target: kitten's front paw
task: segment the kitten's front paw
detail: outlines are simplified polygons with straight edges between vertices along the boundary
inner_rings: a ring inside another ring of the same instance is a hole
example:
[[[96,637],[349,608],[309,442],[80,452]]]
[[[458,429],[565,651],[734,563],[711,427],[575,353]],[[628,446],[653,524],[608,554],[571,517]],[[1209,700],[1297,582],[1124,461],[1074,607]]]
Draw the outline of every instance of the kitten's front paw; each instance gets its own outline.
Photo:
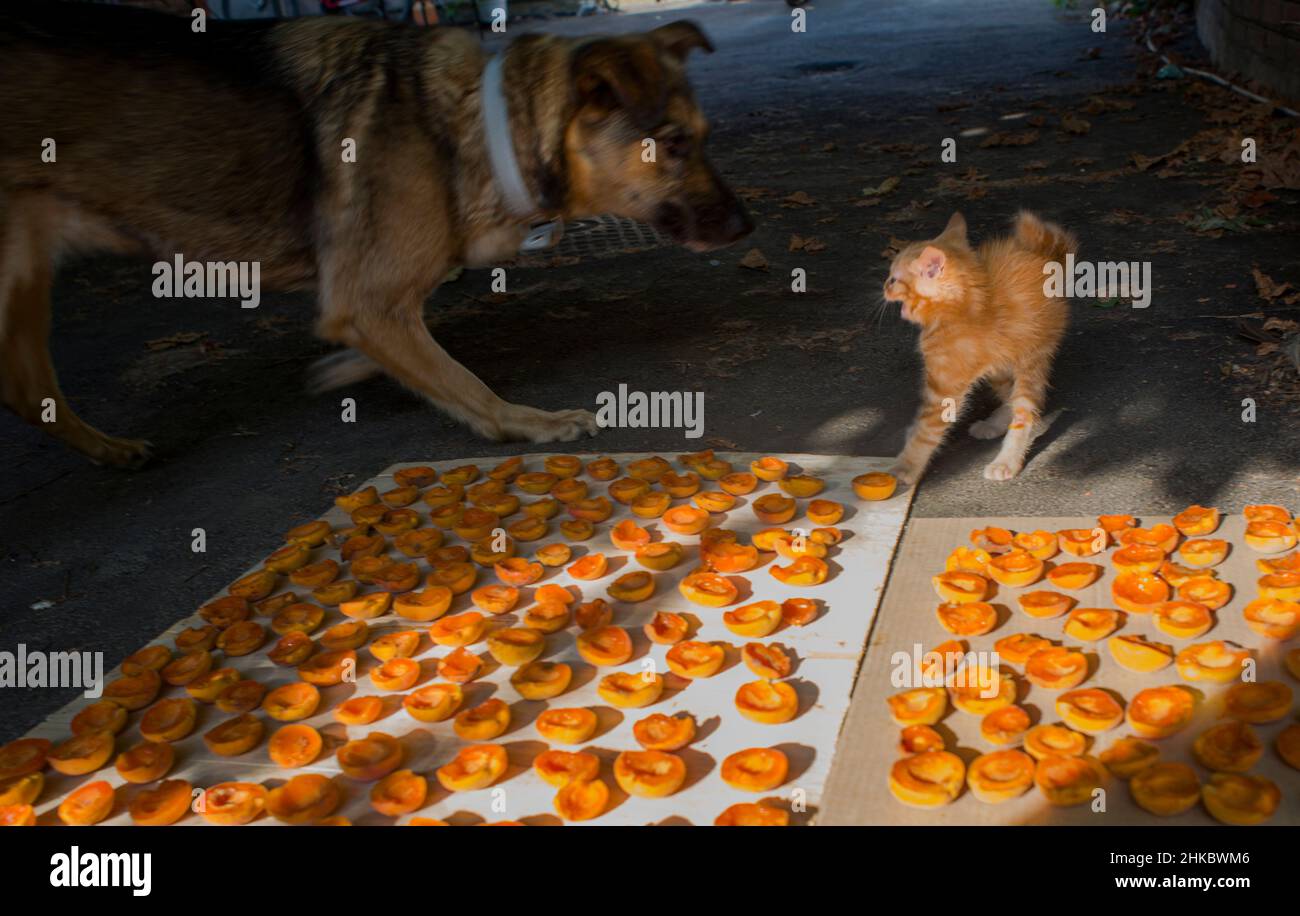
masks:
[[[994,461],[985,468],[983,476],[987,479],[1000,481],[1012,479],[1018,474],[1020,467],[1005,461]]]
[[[900,487],[905,488],[915,484],[920,475],[918,470],[909,465],[897,463],[887,472],[896,478]]]

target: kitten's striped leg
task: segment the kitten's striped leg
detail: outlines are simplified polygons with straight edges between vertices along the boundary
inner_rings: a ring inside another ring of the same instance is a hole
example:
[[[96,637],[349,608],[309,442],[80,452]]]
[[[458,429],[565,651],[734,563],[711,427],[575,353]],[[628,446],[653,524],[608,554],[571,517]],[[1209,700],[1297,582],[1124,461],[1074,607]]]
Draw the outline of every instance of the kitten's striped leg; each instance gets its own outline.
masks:
[[[973,380],[962,380],[963,384],[957,385],[948,380],[941,382],[927,371],[921,408],[909,432],[907,444],[897,458],[891,472],[902,484],[909,485],[920,479],[933,454],[942,442],[950,427],[960,415]]]
[[[1034,429],[1039,419],[1045,396],[1046,380],[1037,373],[1027,376],[1018,374],[1009,404],[1012,412],[1011,421],[997,457],[985,468],[984,477],[991,480],[1008,480],[1017,475],[1023,467],[1025,456],[1034,436]]]

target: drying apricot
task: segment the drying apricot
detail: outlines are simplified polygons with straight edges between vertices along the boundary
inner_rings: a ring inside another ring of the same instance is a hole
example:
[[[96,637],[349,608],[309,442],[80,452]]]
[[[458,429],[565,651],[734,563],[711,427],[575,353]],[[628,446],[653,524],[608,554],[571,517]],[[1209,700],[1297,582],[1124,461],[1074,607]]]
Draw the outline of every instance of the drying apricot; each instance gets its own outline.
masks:
[[[595,755],[584,751],[573,752],[557,750],[547,750],[538,755],[533,762],[534,771],[548,784],[561,788],[573,782],[584,782],[596,779],[599,773],[600,761]]]
[[[486,619],[480,612],[470,611],[436,620],[428,630],[430,637],[434,643],[442,646],[458,648],[470,645],[480,640],[486,629]]]
[[[113,787],[107,781],[99,780],[82,785],[67,795],[58,807],[57,812],[60,820],[70,826],[93,826],[108,817],[112,810],[115,797]]]
[[[477,790],[488,787],[504,774],[509,763],[504,747],[492,744],[480,744],[463,747],[451,762],[437,769],[436,775],[440,784],[447,790],[452,792]]]
[[[673,794],[682,786],[686,776],[686,766],[680,757],[667,752],[644,750],[640,751],[625,751],[619,754],[613,765],[613,774],[618,785],[629,795],[647,798],[662,798]]]
[[[510,725],[511,717],[510,707],[500,699],[492,698],[476,706],[463,710],[456,715],[453,724],[454,732],[465,741],[487,741],[502,735]]]
[[[1215,819],[1228,824],[1246,826],[1260,824],[1272,817],[1280,804],[1281,794],[1276,785],[1264,777],[1230,773],[1213,773],[1202,787],[1202,800],[1206,808]]]
[[[895,798],[904,803],[915,807],[930,808],[948,804],[960,794],[966,778],[966,769],[962,759],[949,751],[934,750],[902,758],[892,765],[889,776],[889,788]]]
[[[143,790],[136,794],[129,804],[128,811],[133,823],[140,826],[166,826],[176,823],[190,811],[193,798],[191,784],[182,778],[162,781],[154,790]]]
[[[403,698],[403,707],[412,718],[422,722],[439,722],[450,718],[458,709],[463,701],[463,692],[460,686],[455,684],[433,683],[417,689]]]
[[[599,696],[611,705],[621,708],[638,708],[650,705],[657,701],[662,694],[664,687],[664,678],[659,674],[616,672],[602,678],[597,689]]]
[[[734,702],[737,709],[742,715],[753,721],[765,724],[781,724],[794,718],[798,711],[798,696],[788,683],[759,680],[742,685],[737,691]]]
[[[1034,653],[1051,647],[1051,642],[1044,638],[1031,634],[1019,633],[1004,637],[995,642],[994,647],[1000,658],[1012,664],[1023,665]],[[950,674],[951,670],[944,673]]]
[[[760,677],[773,680],[787,677],[791,673],[792,663],[788,655],[778,646],[754,642],[750,642],[743,647],[741,653],[742,659],[750,670]]]
[[[678,614],[660,611],[655,613],[654,617],[643,627],[646,636],[653,642],[665,645],[670,645],[678,642],[685,638],[690,628],[685,618]]]
[[[264,732],[264,725],[260,719],[250,714],[241,714],[219,724],[205,733],[203,737],[204,743],[212,753],[222,756],[236,756],[244,753],[256,746],[260,741]]]
[[[1165,686],[1144,689],[1133,696],[1126,711],[1126,720],[1135,733],[1145,738],[1162,738],[1170,736],[1185,726],[1190,720],[1194,711],[1195,699],[1190,690],[1176,686]]]
[[[1058,697],[1054,709],[1067,725],[1079,732],[1094,735],[1107,731],[1119,724],[1124,719],[1124,707],[1103,689],[1085,688],[1067,691]]]
[[[1091,801],[1095,792],[1104,785],[1106,774],[1104,767],[1094,757],[1053,755],[1039,759],[1035,770],[1035,783],[1049,803],[1054,806],[1074,806]]]
[[[983,635],[992,631],[997,624],[997,614],[992,605],[980,601],[971,603],[955,604],[942,604],[937,607],[936,614],[940,623],[948,632],[962,636],[972,636]]]
[[[1082,653],[1063,647],[1052,646],[1035,653],[1025,662],[1025,675],[1030,682],[1045,689],[1060,690],[1073,688],[1083,681],[1087,674],[1088,664],[1086,657]]]
[[[1246,528],[1244,538],[1248,546],[1261,553],[1277,553],[1295,548],[1297,541],[1295,526],[1288,522],[1272,520],[1249,521]]]
[[[244,782],[225,782],[211,787],[204,792],[199,810],[204,819],[215,825],[234,826],[247,824],[258,817],[265,809],[269,791],[261,785]]]
[[[1024,749],[1037,760],[1056,755],[1077,756],[1084,754],[1087,748],[1087,737],[1062,725],[1044,724],[1033,727],[1027,732],[1024,739]]]
[[[381,732],[372,732],[366,738],[347,742],[337,750],[336,758],[343,773],[351,778],[362,781],[378,780],[400,767],[404,754],[402,747],[393,737]]]
[[[1150,641],[1138,634],[1127,635],[1123,634],[1110,637],[1107,644],[1111,656],[1120,666],[1132,671],[1147,673],[1159,670],[1173,663],[1174,659],[1174,649],[1170,646]]]
[[[1131,613],[1144,614],[1151,613],[1170,598],[1170,589],[1166,582],[1155,575],[1141,575],[1122,573],[1116,577],[1111,586],[1112,597],[1118,607]]]
[[[1232,682],[1240,677],[1245,663],[1250,657],[1250,650],[1229,645],[1222,641],[1213,641],[1189,646],[1178,653],[1174,661],[1181,677],[1189,681],[1205,680],[1218,683]]]
[[[1176,638],[1192,638],[1202,635],[1210,629],[1214,620],[1209,608],[1195,601],[1177,600],[1165,602],[1153,611],[1153,621],[1157,629]]]
[[[1029,755],[1020,750],[1008,749],[983,755],[972,761],[967,774],[967,784],[976,798],[983,802],[993,804],[1000,803],[1022,795],[1034,783],[1035,762]]]
[[[1229,584],[1220,580],[1204,576],[1200,576],[1188,580],[1178,588],[1178,595],[1180,599],[1199,603],[1205,606],[1210,610],[1216,610],[1222,607],[1231,599],[1232,589]]]
[[[955,570],[949,570],[932,577],[932,583],[939,597],[950,604],[960,604],[983,601],[988,592],[988,581],[979,574]]]
[[[511,676],[511,684],[522,697],[529,700],[546,700],[562,694],[568,687],[572,678],[572,669],[569,665],[561,663],[533,661],[525,664],[517,669]]]
[[[141,719],[140,730],[143,737],[152,742],[167,742],[179,740],[189,734],[193,729],[197,720],[197,706],[191,698],[170,698],[161,700],[148,709]]]
[[[332,714],[335,720],[346,725],[364,725],[369,724],[377,720],[384,710],[384,703],[381,698],[374,696],[354,696],[335,707]]]
[[[119,754],[115,762],[115,768],[127,783],[141,784],[155,781],[165,775],[172,767],[175,757],[175,753],[171,745],[164,742],[147,741]]]
[[[1264,744],[1247,722],[1230,720],[1212,726],[1196,737],[1191,749],[1197,761],[1210,770],[1224,772],[1245,772],[1251,769],[1263,756]]]
[[[726,656],[725,648],[717,644],[695,641],[682,641],[673,646],[666,654],[666,662],[671,671],[681,677],[694,679],[711,677],[720,670]]]
[[[1096,564],[1084,562],[1071,562],[1058,565],[1048,571],[1047,578],[1056,587],[1071,590],[1077,590],[1089,586],[1099,578],[1102,572],[1102,568]]]
[[[439,660],[437,668],[439,676],[452,683],[463,684],[470,682],[480,674],[482,669],[482,661],[479,656],[463,647],[461,647]]]
[[[1065,634],[1081,641],[1093,642],[1109,636],[1120,624],[1120,613],[1114,609],[1091,608],[1078,608],[1071,612],[1063,627]]]
[[[91,732],[76,736],[48,750],[44,762],[61,774],[72,776],[84,775],[102,768],[112,756],[115,743],[113,734],[105,732]]]

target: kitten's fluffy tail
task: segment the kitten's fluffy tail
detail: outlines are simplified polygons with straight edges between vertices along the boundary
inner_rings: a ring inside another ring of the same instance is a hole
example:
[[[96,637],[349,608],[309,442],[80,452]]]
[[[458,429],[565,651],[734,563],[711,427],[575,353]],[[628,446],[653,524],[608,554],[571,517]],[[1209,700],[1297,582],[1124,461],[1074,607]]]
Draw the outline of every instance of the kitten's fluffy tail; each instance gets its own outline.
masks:
[[[1076,236],[1054,223],[1044,221],[1031,212],[1022,210],[1016,216],[1014,232],[1018,243],[1025,248],[1053,261],[1061,261],[1067,253],[1077,253],[1078,247]]]

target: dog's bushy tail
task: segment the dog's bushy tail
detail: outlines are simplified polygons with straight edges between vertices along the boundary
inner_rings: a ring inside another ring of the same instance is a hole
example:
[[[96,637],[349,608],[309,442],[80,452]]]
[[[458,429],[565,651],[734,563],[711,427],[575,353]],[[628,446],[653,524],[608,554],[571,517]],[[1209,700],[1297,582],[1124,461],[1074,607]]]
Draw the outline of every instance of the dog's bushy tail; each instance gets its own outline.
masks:
[[[1054,223],[1044,221],[1030,211],[1022,210],[1016,215],[1014,231],[1017,242],[1026,249],[1040,255],[1051,261],[1060,261],[1068,254],[1077,253],[1078,245],[1076,236]]]

